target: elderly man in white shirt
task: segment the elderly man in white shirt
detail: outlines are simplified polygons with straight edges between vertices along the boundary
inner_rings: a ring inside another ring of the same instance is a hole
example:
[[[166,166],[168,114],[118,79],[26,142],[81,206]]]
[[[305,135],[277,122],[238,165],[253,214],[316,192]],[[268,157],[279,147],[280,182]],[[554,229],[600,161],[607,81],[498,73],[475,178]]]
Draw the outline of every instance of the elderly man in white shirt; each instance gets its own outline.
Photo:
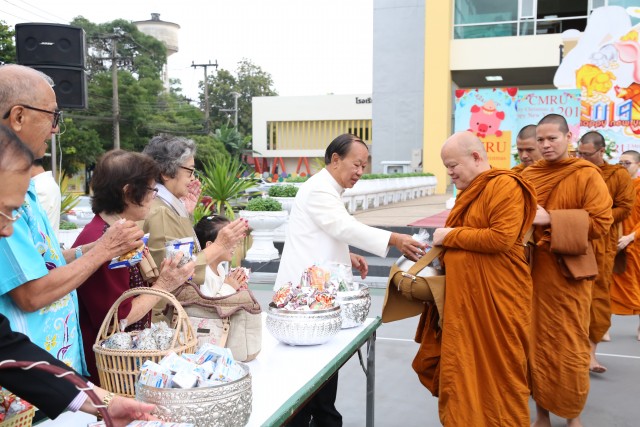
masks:
[[[304,270],[310,266],[333,263],[351,265],[365,278],[368,272],[368,266],[364,257],[349,252],[350,245],[379,256],[386,256],[390,246],[394,246],[409,258],[415,260],[424,253],[425,245],[404,234],[395,233],[362,224],[349,214],[342,201],[341,196],[345,189],[353,187],[363,174],[368,162],[369,151],[367,145],[355,135],[343,134],[334,139],[325,151],[325,167],[302,185],[296,196],[289,221],[289,227],[274,287],[274,291],[287,282],[298,283]],[[324,386],[294,418],[289,426],[308,426],[312,414],[315,426],[342,426],[342,417],[334,406],[337,389],[337,373]]]

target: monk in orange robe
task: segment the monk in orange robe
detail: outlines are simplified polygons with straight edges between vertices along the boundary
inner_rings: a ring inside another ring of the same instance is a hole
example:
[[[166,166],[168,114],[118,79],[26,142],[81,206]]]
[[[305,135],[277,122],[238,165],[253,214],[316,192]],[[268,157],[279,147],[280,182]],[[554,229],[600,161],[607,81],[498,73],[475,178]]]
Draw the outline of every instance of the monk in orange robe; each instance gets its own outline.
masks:
[[[535,186],[539,205],[535,221],[534,239],[536,244],[533,256],[532,275],[534,288],[533,293],[530,361],[532,396],[536,403],[536,427],[551,427],[549,411],[567,419],[567,425],[572,427],[581,426],[580,415],[588,397],[590,356],[589,330],[592,282],[597,274],[597,263],[593,252],[592,241],[606,235],[613,220],[611,211],[612,201],[599,169],[593,164],[582,159],[569,157],[568,151],[571,135],[564,117],[551,113],[540,121],[536,129],[537,141],[544,159],[525,169],[522,175]]]
[[[635,190],[628,172],[622,166],[608,164],[604,159],[606,144],[602,135],[594,130],[583,135],[580,140],[577,155],[599,167],[613,201],[612,212],[614,221],[607,235],[600,239],[594,240],[594,250],[598,264],[598,275],[593,284],[590,316],[589,337],[591,346],[590,367],[590,372],[601,373],[606,372],[606,367],[600,364],[596,356],[597,344],[602,341],[611,324],[610,286],[613,279],[613,267],[619,236],[618,229],[620,223],[630,215],[635,198]]]
[[[640,315],[640,243],[636,242],[635,238],[640,231],[640,178],[638,174],[640,163],[640,153],[632,150],[623,153],[620,158],[620,164],[624,166],[633,179],[636,195],[634,206],[631,215],[623,223],[623,234],[618,240],[618,250],[625,250],[627,259],[625,271],[620,274],[614,273],[611,288],[611,306],[613,314],[622,315]],[[637,338],[640,342],[640,325],[637,332]]]
[[[520,173],[526,168],[542,158],[542,156],[537,146],[535,131],[536,129],[536,125],[527,125],[520,130],[517,136],[516,141],[518,157],[521,163],[512,168],[513,172]]]
[[[482,142],[470,132],[459,132],[449,138],[442,148],[441,157],[453,182],[460,191],[444,228],[434,231],[434,244],[445,246],[444,261],[446,273],[446,297],[441,331],[436,330],[437,321],[421,328],[418,340],[423,342],[413,364],[421,380],[439,399],[439,418],[445,427],[524,426],[529,424],[527,360],[532,284],[522,242],[525,233],[531,226],[536,210],[536,201],[532,186],[513,171],[491,168]],[[435,312],[427,310],[421,319],[423,324]],[[439,363],[431,364],[434,349]]]

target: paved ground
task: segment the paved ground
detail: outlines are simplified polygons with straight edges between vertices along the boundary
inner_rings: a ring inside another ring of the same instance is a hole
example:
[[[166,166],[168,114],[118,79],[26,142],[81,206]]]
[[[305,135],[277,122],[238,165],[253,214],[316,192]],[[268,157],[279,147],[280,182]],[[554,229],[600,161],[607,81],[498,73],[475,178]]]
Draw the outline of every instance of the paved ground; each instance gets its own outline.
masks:
[[[375,426],[436,427],[441,425],[438,418],[437,401],[419,382],[410,365],[418,348],[413,339],[418,317],[383,325],[377,333],[376,356]],[[583,423],[585,427],[640,427],[640,412],[638,400],[640,393],[640,342],[635,339],[635,332],[638,326],[638,316],[614,316],[611,332],[612,341],[599,346],[600,361],[610,369],[604,374],[591,376],[591,389],[587,405],[583,413]],[[370,225],[387,226],[404,226],[414,221],[439,213],[445,209],[444,203],[451,195],[436,195],[356,213],[359,220]],[[355,355],[340,371],[340,376],[337,405],[344,418],[344,427],[363,427],[365,423],[365,376]],[[251,284],[252,288],[263,306],[270,300],[272,293],[270,284]],[[380,315],[384,294],[382,289],[373,289],[370,316]],[[553,418],[553,427],[565,425],[561,419]]]

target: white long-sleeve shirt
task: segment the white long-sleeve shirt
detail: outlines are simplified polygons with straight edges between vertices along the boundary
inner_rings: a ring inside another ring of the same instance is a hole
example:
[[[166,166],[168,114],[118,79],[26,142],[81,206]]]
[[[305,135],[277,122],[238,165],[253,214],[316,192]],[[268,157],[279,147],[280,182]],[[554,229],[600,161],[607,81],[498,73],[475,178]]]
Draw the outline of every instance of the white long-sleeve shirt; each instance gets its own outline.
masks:
[[[288,231],[275,283],[274,290],[290,281],[294,284],[298,283],[304,270],[314,264],[319,265],[334,263],[350,265],[349,246],[353,246],[379,256],[386,256],[388,248],[391,232],[362,224],[349,214],[342,201],[341,196],[344,190],[326,169],[322,169],[301,186],[295,198],[289,221]]]

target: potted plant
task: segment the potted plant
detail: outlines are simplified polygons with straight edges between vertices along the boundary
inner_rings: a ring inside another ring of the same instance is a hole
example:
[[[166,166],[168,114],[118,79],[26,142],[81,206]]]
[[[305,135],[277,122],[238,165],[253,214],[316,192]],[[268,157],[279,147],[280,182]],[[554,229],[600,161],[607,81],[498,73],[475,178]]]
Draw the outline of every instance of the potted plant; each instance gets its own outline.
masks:
[[[251,229],[251,234],[253,241],[251,248],[247,251],[245,259],[248,261],[263,262],[270,261],[279,257],[279,253],[273,243],[274,235],[274,230],[285,222],[289,214],[282,209],[282,204],[273,198],[266,197],[264,198],[256,198],[249,200],[245,210],[239,211],[240,217],[247,220]]]
[[[293,205],[295,197],[300,187],[290,184],[286,184],[284,185],[275,185],[270,187],[268,191],[268,195],[281,203],[285,211],[290,215]],[[285,240],[288,228],[288,218],[287,221],[274,231],[274,240],[280,242]]]
[[[233,202],[237,203],[237,201],[245,192],[248,189],[255,186],[258,180],[253,178],[240,178],[247,168],[239,159],[227,156],[216,156],[212,162],[207,162],[204,166],[204,172],[201,179],[202,183],[202,194],[208,196],[211,200],[208,206],[212,211],[227,216],[230,220],[235,218]]]

